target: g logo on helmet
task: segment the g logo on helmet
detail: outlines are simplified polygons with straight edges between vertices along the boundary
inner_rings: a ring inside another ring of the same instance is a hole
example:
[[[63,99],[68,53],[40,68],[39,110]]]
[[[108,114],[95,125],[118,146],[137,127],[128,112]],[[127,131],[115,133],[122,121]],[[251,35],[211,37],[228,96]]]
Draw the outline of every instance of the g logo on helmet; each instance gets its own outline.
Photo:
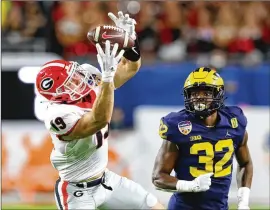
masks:
[[[53,85],[54,81],[52,78],[46,78],[42,80],[41,85],[40,85],[42,89],[46,91],[50,89]]]

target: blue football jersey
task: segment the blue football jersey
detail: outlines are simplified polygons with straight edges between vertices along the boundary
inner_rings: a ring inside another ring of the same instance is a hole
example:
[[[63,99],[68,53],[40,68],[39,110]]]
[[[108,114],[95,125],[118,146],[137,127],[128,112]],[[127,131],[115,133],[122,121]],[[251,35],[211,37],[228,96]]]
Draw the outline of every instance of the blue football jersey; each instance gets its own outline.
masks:
[[[210,128],[205,126],[201,121],[192,114],[183,110],[179,112],[173,112],[162,118],[160,125],[159,133],[162,138],[176,144],[179,150],[179,157],[174,169],[176,176],[179,180],[186,180],[190,181],[202,174],[213,172],[214,174],[211,178],[212,184],[208,191],[196,193],[175,193],[171,198],[169,205],[169,209],[210,209],[219,209],[228,209],[228,195],[231,182],[233,165],[233,159],[235,152],[239,147],[243,140],[247,124],[247,120],[240,108],[235,106],[226,106],[218,111],[219,120],[215,127]]]

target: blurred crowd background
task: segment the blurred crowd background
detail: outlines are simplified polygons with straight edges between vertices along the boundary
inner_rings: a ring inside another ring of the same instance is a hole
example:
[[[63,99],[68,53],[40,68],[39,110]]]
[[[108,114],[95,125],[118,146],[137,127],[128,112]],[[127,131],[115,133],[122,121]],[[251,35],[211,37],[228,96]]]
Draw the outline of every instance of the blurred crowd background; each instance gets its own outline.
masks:
[[[163,1],[159,2],[141,1],[110,1],[106,2],[88,1],[64,1],[60,2],[46,1],[2,1],[2,51],[43,51],[56,53],[67,59],[83,58],[88,59],[95,54],[95,47],[89,43],[86,37],[87,32],[98,25],[107,24],[112,24],[107,15],[108,11],[115,13],[120,10],[127,12],[136,19],[137,23],[136,27],[144,59],[148,60],[178,61],[197,58],[198,62],[207,59],[215,66],[222,67],[229,62],[242,62],[246,65],[253,65],[270,58],[270,2],[261,2],[257,1],[251,2],[205,2],[201,1],[191,2]]]

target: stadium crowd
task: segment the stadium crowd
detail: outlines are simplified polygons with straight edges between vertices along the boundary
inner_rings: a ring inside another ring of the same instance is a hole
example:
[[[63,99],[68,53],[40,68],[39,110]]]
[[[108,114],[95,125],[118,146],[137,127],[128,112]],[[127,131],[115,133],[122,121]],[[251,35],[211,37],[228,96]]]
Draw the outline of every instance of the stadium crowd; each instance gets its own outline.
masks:
[[[54,52],[68,59],[73,57],[95,55],[95,47],[89,43],[86,37],[87,31],[101,24],[112,24],[107,15],[108,11],[116,12],[120,10],[127,12],[137,20],[136,30],[139,37],[143,57],[170,61],[175,60],[182,60],[187,57],[204,53],[210,53],[223,58],[233,55],[256,53],[262,61],[270,58],[270,3],[257,1],[251,2],[184,2],[168,1],[160,2],[114,1],[103,2],[89,1],[84,2],[76,1],[49,2],[45,1],[30,1],[26,2],[16,1],[2,1],[2,35],[3,51],[41,51]]]

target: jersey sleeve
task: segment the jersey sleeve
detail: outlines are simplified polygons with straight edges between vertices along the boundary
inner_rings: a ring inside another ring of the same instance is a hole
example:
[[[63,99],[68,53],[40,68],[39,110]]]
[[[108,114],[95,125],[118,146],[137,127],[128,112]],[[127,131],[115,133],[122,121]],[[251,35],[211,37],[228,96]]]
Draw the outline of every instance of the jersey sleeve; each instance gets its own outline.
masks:
[[[231,123],[232,127],[234,127],[238,128],[238,127],[243,130],[245,131],[247,126],[247,119],[245,115],[244,114],[243,110],[239,107],[236,107],[236,106],[232,108],[232,112],[235,117],[235,119],[233,118],[231,119]]]
[[[173,139],[173,131],[172,133],[173,126],[170,118],[168,114],[167,116],[161,118],[160,122],[159,131],[159,135],[162,139],[170,141],[174,140]]]
[[[238,119],[239,117],[240,131],[240,138],[241,142],[240,140],[241,144],[242,144],[246,131],[247,124],[247,122],[248,124],[247,119],[242,109],[240,107],[239,110],[239,115]]]
[[[248,122],[246,117],[243,111],[240,107],[235,106],[231,108],[233,109],[231,110],[234,116],[235,117],[231,119],[231,124],[232,128],[233,128],[237,129],[239,142],[239,146],[241,145],[244,138],[244,137],[246,130],[247,124]]]
[[[60,137],[63,136],[67,135],[72,132],[72,131],[75,127],[81,117],[82,116],[78,113],[74,112],[67,112],[61,111],[63,112],[59,112],[51,114],[45,121],[45,125],[48,130],[53,134],[57,135],[60,140]]]
[[[239,121],[240,126],[244,129],[246,129],[247,123],[247,119],[243,111],[240,107],[236,107],[236,111],[235,112],[237,117]]]

